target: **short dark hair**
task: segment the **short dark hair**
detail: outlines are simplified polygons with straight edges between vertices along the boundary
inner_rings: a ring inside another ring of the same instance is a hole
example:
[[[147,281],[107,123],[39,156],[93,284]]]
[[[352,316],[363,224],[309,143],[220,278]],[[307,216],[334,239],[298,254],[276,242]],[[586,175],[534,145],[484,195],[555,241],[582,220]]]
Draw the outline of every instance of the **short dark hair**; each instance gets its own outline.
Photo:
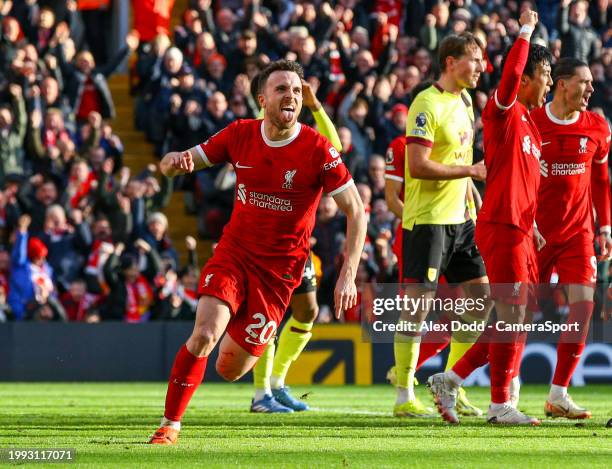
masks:
[[[552,64],[553,57],[549,50],[545,47],[538,44],[531,43],[530,46],[526,65],[524,69],[523,74],[533,78],[537,65]],[[502,62],[502,71],[504,67],[509,53],[512,47],[509,47],[504,54]]]
[[[254,76],[251,80],[250,85],[250,93],[252,97],[256,98],[257,96],[260,92],[260,78],[261,74],[259,72],[258,74]]]
[[[441,71],[445,71],[446,67],[446,58],[451,57],[458,58],[467,53],[468,49],[475,48],[484,49],[484,46],[481,40],[473,34],[469,32],[464,32],[458,35],[453,34],[448,36],[440,43],[439,52],[439,63]]]
[[[256,39],[256,33],[252,30],[246,29],[242,31],[241,32],[239,37],[242,39]]]
[[[302,66],[298,62],[283,59],[271,63],[260,73],[257,87],[258,93],[264,89],[268,79],[271,74],[278,71],[287,71],[296,73],[300,79],[304,79],[304,74]]]
[[[552,74],[554,83],[556,84],[558,79],[565,77],[570,77],[575,75],[577,69],[583,67],[588,67],[587,63],[579,59],[572,57],[564,57],[559,60],[555,66]]]

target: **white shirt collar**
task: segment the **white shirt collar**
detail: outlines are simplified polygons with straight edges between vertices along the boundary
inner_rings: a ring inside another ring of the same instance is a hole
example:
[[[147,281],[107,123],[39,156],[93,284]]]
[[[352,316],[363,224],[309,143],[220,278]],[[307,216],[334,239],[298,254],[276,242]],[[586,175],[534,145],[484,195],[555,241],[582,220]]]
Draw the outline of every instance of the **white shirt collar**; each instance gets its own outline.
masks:
[[[282,147],[287,145],[297,138],[301,130],[301,124],[298,122],[295,127],[294,133],[286,139],[277,141],[270,140],[265,134],[264,125],[264,121],[262,120],[260,128],[262,137],[267,146],[274,147]]]
[[[560,125],[569,125],[574,124],[578,120],[580,116],[580,112],[577,113],[576,117],[572,118],[573,119],[563,120],[558,118],[553,115],[551,109],[550,111],[551,104],[550,102],[545,105],[545,109],[547,117],[554,123]]]

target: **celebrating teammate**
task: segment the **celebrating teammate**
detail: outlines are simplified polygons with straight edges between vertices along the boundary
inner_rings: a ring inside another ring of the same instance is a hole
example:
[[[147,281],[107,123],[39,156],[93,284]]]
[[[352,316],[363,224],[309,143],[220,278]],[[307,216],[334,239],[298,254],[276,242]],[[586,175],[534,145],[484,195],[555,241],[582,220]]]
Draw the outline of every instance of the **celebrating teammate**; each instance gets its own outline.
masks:
[[[271,339],[288,306],[293,290],[300,282],[309,251],[308,241],[313,228],[316,209],[323,191],[331,195],[347,217],[347,256],[339,275],[334,294],[336,316],[356,303],[355,277],[365,239],[366,221],[363,206],[352,180],[338,153],[326,139],[312,129],[296,122],[302,107],[302,68],[295,62],[281,60],[271,64],[261,73],[258,100],[265,112],[264,120],[238,120],[199,145],[184,152],[172,152],[165,155],[160,164],[163,175],[174,176],[223,162],[230,162],[236,170],[236,201],[232,216],[212,257],[202,271],[199,287],[199,299],[193,332],[176,356],[170,375],[164,414],[160,427],[149,441],[155,444],[172,444],[177,441],[181,419],[192,396],[202,380],[209,355],[225,331],[216,365],[217,373],[229,381],[235,381],[253,367]]]
[[[483,256],[489,277],[492,282],[498,320],[513,324],[521,323],[525,315],[528,287],[537,283],[537,263],[534,243],[539,250],[545,242],[534,226],[540,170],[541,138],[528,110],[543,105],[552,81],[550,74],[551,55],[544,47],[528,43],[538,20],[537,13],[526,9],[520,16],[520,34],[506,58],[499,86],[488,102],[483,113],[485,162],[487,169],[487,189],[476,229],[476,243]],[[472,371],[490,361],[491,403],[487,416],[488,422],[500,424],[539,424],[538,420],[522,413],[512,405],[510,384],[520,361],[522,350],[520,338],[516,332],[504,333],[493,328],[491,334],[484,333],[478,341],[449,371],[434,375],[427,381],[443,419],[457,424],[456,401],[457,389]]]
[[[481,41],[470,33],[446,37],[439,48],[441,75],[439,81],[417,95],[410,108],[407,120],[405,187],[403,212],[402,281],[407,283],[405,293],[409,297],[429,299],[434,297],[440,275],[444,274],[449,282],[460,283],[468,296],[486,297],[488,292],[487,279],[483,262],[474,242],[474,223],[466,214],[466,197],[469,187],[468,178],[485,179],[484,165],[472,165],[472,154],[474,117],[471,99],[465,90],[476,86],[484,67]],[[397,416],[428,416],[431,411],[416,398],[414,391],[414,375],[419,356],[420,332],[397,332],[394,339],[397,397],[393,413]],[[415,324],[414,330],[419,331],[429,311],[429,301],[423,301],[423,307],[416,311],[402,311],[399,320]],[[489,313],[489,307],[482,311],[465,313],[461,319],[467,322],[482,321]],[[461,341],[462,347],[469,348],[475,339]]]
[[[593,90],[591,73],[587,64],[575,58],[563,58],[556,65],[554,71],[554,96],[551,102],[533,112],[532,117],[542,137],[541,175],[536,218],[538,228],[546,240],[546,245],[538,254],[540,284],[549,283],[553,269],[558,273],[559,281],[567,290],[570,310],[567,323],[578,323],[581,329],[576,333],[564,333],[560,336],[557,352],[557,363],[548,399],[545,404],[546,416],[580,419],[590,418],[591,412],[575,404],[566,390],[582,353],[594,305],[593,299],[597,270],[597,263],[593,243],[594,233],[593,204],[597,214],[599,229],[596,239],[602,259],[609,259],[612,254],[612,240],[610,236],[610,185],[607,160],[610,147],[610,130],[604,118],[586,109]]]
[[[272,339],[253,369],[253,377],[255,388],[255,394],[250,407],[251,412],[266,413],[286,413],[294,411],[304,411],[310,409],[307,404],[291,395],[289,387],[285,385],[285,379],[291,365],[299,356],[312,336],[312,328],[318,314],[318,307],[316,295],[316,279],[312,256],[309,256],[304,269],[301,284],[294,290],[290,303],[292,315],[286,322],[279,336],[277,346]],[[322,135],[329,139],[335,149],[341,151],[340,139],[333,124],[318,100],[314,91],[308,82],[303,81],[303,105],[309,108],[313,115],[318,129]],[[259,95],[258,77],[252,79],[252,95]],[[264,116],[262,111],[260,118]]]

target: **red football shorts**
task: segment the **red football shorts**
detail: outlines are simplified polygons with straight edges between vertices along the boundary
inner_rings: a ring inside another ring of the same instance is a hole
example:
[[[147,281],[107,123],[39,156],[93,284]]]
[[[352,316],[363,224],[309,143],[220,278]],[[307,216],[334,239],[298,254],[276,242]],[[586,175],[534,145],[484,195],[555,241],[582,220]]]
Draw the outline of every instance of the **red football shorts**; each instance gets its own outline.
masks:
[[[479,221],[476,225],[475,238],[476,244],[482,256],[491,287],[492,297],[507,304],[526,304],[530,295],[535,293],[535,288],[538,281],[538,267],[532,235],[524,233],[517,226]]]
[[[202,269],[198,290],[199,296],[207,295],[215,297],[227,303],[233,316],[226,330],[232,339],[249,353],[255,356],[261,356],[270,340],[274,337],[277,329],[286,311],[296,284],[295,279],[288,280],[277,274],[272,265],[265,268],[251,261],[248,254],[239,249],[218,246],[212,257]]]
[[[586,236],[575,236],[563,244],[551,245],[547,244],[537,255],[540,274],[540,283],[545,284],[549,284],[554,269],[557,273],[559,277],[559,284],[570,284],[591,285],[596,282],[597,270],[597,262],[594,249],[592,235]]]

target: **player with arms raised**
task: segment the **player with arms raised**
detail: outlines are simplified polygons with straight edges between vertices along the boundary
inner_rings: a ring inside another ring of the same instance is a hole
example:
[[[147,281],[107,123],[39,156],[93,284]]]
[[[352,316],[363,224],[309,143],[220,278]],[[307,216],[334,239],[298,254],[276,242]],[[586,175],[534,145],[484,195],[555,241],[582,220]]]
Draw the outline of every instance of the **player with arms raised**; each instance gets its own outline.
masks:
[[[505,60],[500,85],[489,100],[483,112],[485,163],[487,168],[486,191],[476,230],[476,243],[483,257],[489,278],[493,286],[492,293],[496,302],[497,320],[512,324],[520,323],[525,315],[529,286],[537,283],[536,243],[539,250],[545,242],[534,226],[540,171],[541,138],[529,111],[544,104],[546,95],[552,83],[550,72],[551,55],[544,47],[530,44],[531,35],[538,20],[537,12],[526,10],[520,16],[521,31]],[[520,412],[512,405],[510,385],[523,352],[519,334],[515,332],[508,333],[491,329],[492,333],[484,333],[478,341],[450,370],[430,377],[428,384],[443,418],[452,423],[457,423],[456,403],[457,389],[471,372],[490,361],[491,403],[487,416],[488,423],[503,424],[538,425],[539,421]]]
[[[271,64],[261,73],[258,101],[265,110],[264,120],[238,120],[199,145],[184,152],[170,152],[160,162],[162,173],[170,177],[228,161],[236,170],[236,201],[232,216],[212,257],[202,271],[199,287],[199,299],[193,332],[176,356],[170,375],[162,424],[149,441],[155,444],[172,444],[177,441],[181,419],[192,396],[203,378],[208,357],[225,331],[216,365],[217,372],[228,381],[235,381],[253,367],[274,334],[288,306],[293,290],[300,282],[309,251],[308,243],[314,224],[316,209],[323,191],[331,195],[347,217],[347,256],[339,274],[334,296],[336,315],[356,304],[355,278],[365,238],[366,220],[363,206],[351,177],[332,144],[314,130],[296,122],[302,107],[302,68],[295,62],[282,60]]]
[[[567,323],[579,322],[580,331],[576,333],[561,333],[557,351],[557,363],[545,411],[548,416],[575,419],[590,418],[591,412],[575,404],[566,391],[583,350],[594,305],[593,299],[597,270],[597,261],[593,247],[594,231],[593,205],[597,213],[599,232],[595,239],[599,247],[601,259],[609,259],[612,253],[612,240],[610,236],[610,183],[608,173],[608,155],[610,147],[610,130],[604,118],[586,109],[593,90],[591,73],[587,64],[575,58],[562,58],[554,68],[554,96],[551,102],[533,112],[532,117],[542,137],[541,176],[536,219],[540,231],[546,240],[546,245],[538,254],[541,284],[549,284],[553,267],[559,276],[559,284],[567,288],[570,311]]]

